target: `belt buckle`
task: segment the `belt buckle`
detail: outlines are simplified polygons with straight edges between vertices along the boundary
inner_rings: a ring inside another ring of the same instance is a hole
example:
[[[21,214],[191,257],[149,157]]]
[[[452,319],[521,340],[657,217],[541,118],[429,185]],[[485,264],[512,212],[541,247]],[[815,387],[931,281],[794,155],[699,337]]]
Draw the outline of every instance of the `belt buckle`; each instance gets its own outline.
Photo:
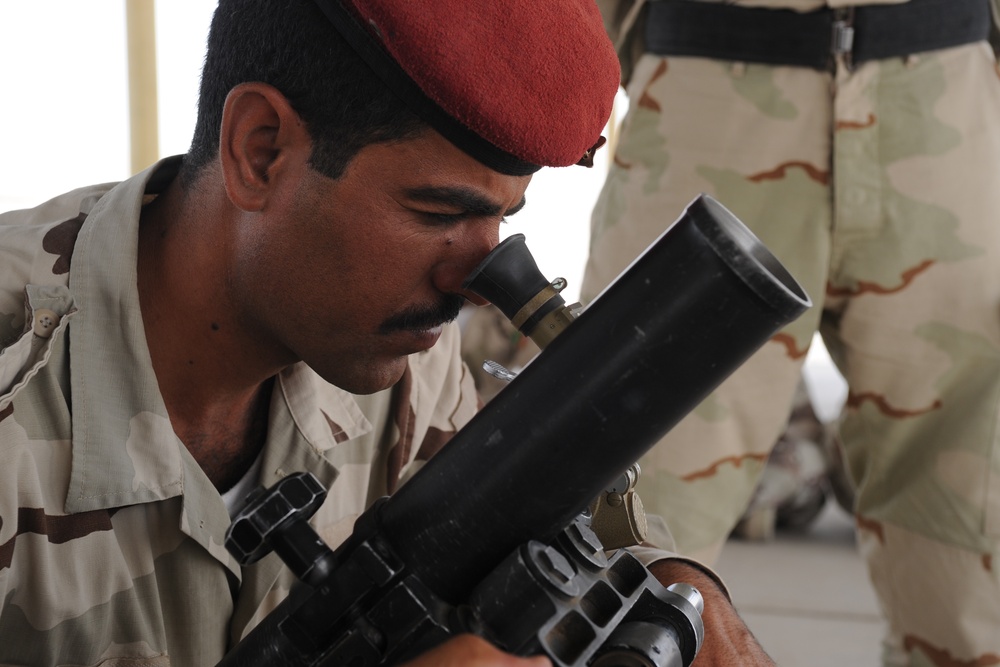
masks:
[[[838,59],[842,61],[845,67],[850,70],[853,64],[854,26],[854,7],[843,7],[834,10],[832,26],[831,46],[834,68]]]

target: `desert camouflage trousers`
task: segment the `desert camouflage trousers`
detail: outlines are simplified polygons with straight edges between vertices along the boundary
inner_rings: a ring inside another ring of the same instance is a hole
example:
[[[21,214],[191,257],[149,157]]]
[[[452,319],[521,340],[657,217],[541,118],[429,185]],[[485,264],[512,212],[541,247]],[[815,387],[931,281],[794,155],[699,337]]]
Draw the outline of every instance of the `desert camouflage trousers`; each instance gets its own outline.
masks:
[[[592,218],[592,249],[583,286],[583,298],[592,298],[665,228],[700,191],[712,194],[752,228],[811,295],[816,306],[770,341],[645,457],[638,491],[648,511],[664,516],[680,552],[712,559],[745,507],[773,444],[783,430],[809,344],[818,330],[850,386],[840,434],[857,492],[856,520],[858,540],[887,619],[886,665],[1000,665],[1000,450],[997,446],[1000,397],[1000,73],[989,46],[977,44],[918,56],[870,63],[828,74],[810,70],[646,55],[638,62],[629,89],[630,108],[622,126],[612,168]]]

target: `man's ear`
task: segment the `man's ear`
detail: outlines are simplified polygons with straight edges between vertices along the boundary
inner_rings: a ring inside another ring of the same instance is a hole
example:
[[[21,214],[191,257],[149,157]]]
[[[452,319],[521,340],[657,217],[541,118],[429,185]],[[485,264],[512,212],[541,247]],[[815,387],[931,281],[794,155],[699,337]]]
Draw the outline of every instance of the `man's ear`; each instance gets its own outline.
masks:
[[[304,124],[281,92],[268,84],[253,82],[238,85],[229,92],[224,106],[220,139],[220,161],[226,190],[229,198],[237,208],[247,211],[258,211],[264,208],[276,178],[293,160],[308,159],[310,140]]]

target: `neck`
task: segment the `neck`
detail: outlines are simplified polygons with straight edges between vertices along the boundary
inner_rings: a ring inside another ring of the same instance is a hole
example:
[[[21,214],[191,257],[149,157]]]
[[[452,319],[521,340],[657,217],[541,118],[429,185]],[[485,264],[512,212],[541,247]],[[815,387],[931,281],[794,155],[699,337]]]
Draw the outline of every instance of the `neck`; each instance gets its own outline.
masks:
[[[185,423],[183,434],[177,433],[192,455],[209,478],[220,491],[225,491],[235,485],[249,469],[262,450],[266,441],[269,408],[274,382],[272,378],[262,384],[248,405],[233,406],[229,414],[218,414],[219,420],[208,422],[201,421]]]
[[[229,264],[227,229],[232,227],[224,205],[183,193],[176,179],[163,194],[143,209],[139,232],[138,289],[144,327],[153,367],[174,431],[219,489],[237,481],[259,453],[265,439],[267,415],[274,375],[286,364],[278,361],[240,325],[235,296],[227,292],[226,268]]]

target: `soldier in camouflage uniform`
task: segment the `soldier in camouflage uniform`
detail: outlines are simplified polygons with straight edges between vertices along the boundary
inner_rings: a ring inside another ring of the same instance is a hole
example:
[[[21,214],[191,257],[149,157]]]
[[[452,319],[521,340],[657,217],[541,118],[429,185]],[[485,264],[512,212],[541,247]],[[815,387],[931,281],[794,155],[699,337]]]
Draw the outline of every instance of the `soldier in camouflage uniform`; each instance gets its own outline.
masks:
[[[224,0],[213,18],[194,143],[184,158],[169,158],[120,184],[81,188],[34,208],[0,215],[0,665],[213,665],[287,594],[292,576],[274,554],[242,568],[223,546],[225,530],[251,487],[272,484],[293,471],[311,471],[330,491],[312,524],[334,548],[369,504],[398,487],[476,412],[477,398],[452,325],[464,300],[461,282],[496,244],[501,218],[522,206],[530,175],[542,165],[571,165],[590,155],[609,114],[620,74],[595,7],[572,0],[545,4],[549,14],[519,0],[504,2],[499,14],[461,13],[465,0],[416,6],[380,2],[322,3]],[[677,558],[651,564],[664,582],[689,581],[706,595],[704,664],[729,665],[736,654],[769,664],[710,574]],[[510,667],[548,664],[505,655],[481,639],[457,637],[412,664]],[[425,32],[462,15],[469,20],[455,29],[457,44]],[[385,34],[395,40],[370,52],[370,63],[348,46],[352,37],[378,45]],[[526,85],[541,83],[536,112],[525,114],[520,103]],[[550,58],[554,47],[566,60],[537,78],[539,58]],[[554,42],[547,28],[557,18],[574,38]],[[421,86],[458,84],[432,102]]]
[[[116,187],[100,186],[76,190],[32,210],[0,215],[0,244],[5,288],[0,293],[0,338],[5,342],[0,373],[0,591],[4,595],[0,624],[0,664],[109,664],[194,665],[216,663],[225,649],[286,593],[293,578],[275,557],[242,569],[221,544],[230,518],[215,486],[176,436],[149,362],[135,285],[137,217],[143,198],[156,196],[175,177],[181,160],[173,157]],[[330,489],[329,499],[316,519],[319,532],[333,545],[349,535],[354,520],[374,499],[394,490],[403,475],[428,457],[476,411],[476,395],[466,368],[455,359],[458,332],[449,325],[435,347],[409,357],[400,383],[393,389],[357,397],[328,383],[303,363],[288,366],[276,378],[267,424],[269,439],[282,445],[265,448],[256,482],[269,486],[289,472],[309,469]],[[207,598],[216,602],[210,615],[201,608]],[[113,629],[102,645],[100,628]],[[111,581],[95,575],[113,572]]]
[[[812,334],[818,329],[850,388],[840,434],[857,493],[855,510],[859,543],[888,622],[885,665],[1000,665],[1000,569],[996,562],[1000,532],[1000,188],[1000,72],[986,36],[989,25],[987,1],[938,3],[946,23],[960,10],[972,15],[979,36],[947,47],[857,62],[844,52],[828,70],[797,65],[764,64],[706,54],[663,55],[642,45],[656,12],[671,2],[599,1],[622,60],[630,103],[612,168],[593,215],[591,252],[582,291],[585,300],[594,297],[701,191],[715,196],[751,227],[810,293],[816,307],[779,334],[644,458],[638,490],[648,510],[664,516],[680,552],[712,561],[746,506],[773,444],[783,429]],[[826,11],[860,36],[867,26],[840,0],[741,0],[694,9],[781,14]],[[923,11],[929,0],[889,1],[897,11]],[[673,26],[681,42],[691,25]]]

